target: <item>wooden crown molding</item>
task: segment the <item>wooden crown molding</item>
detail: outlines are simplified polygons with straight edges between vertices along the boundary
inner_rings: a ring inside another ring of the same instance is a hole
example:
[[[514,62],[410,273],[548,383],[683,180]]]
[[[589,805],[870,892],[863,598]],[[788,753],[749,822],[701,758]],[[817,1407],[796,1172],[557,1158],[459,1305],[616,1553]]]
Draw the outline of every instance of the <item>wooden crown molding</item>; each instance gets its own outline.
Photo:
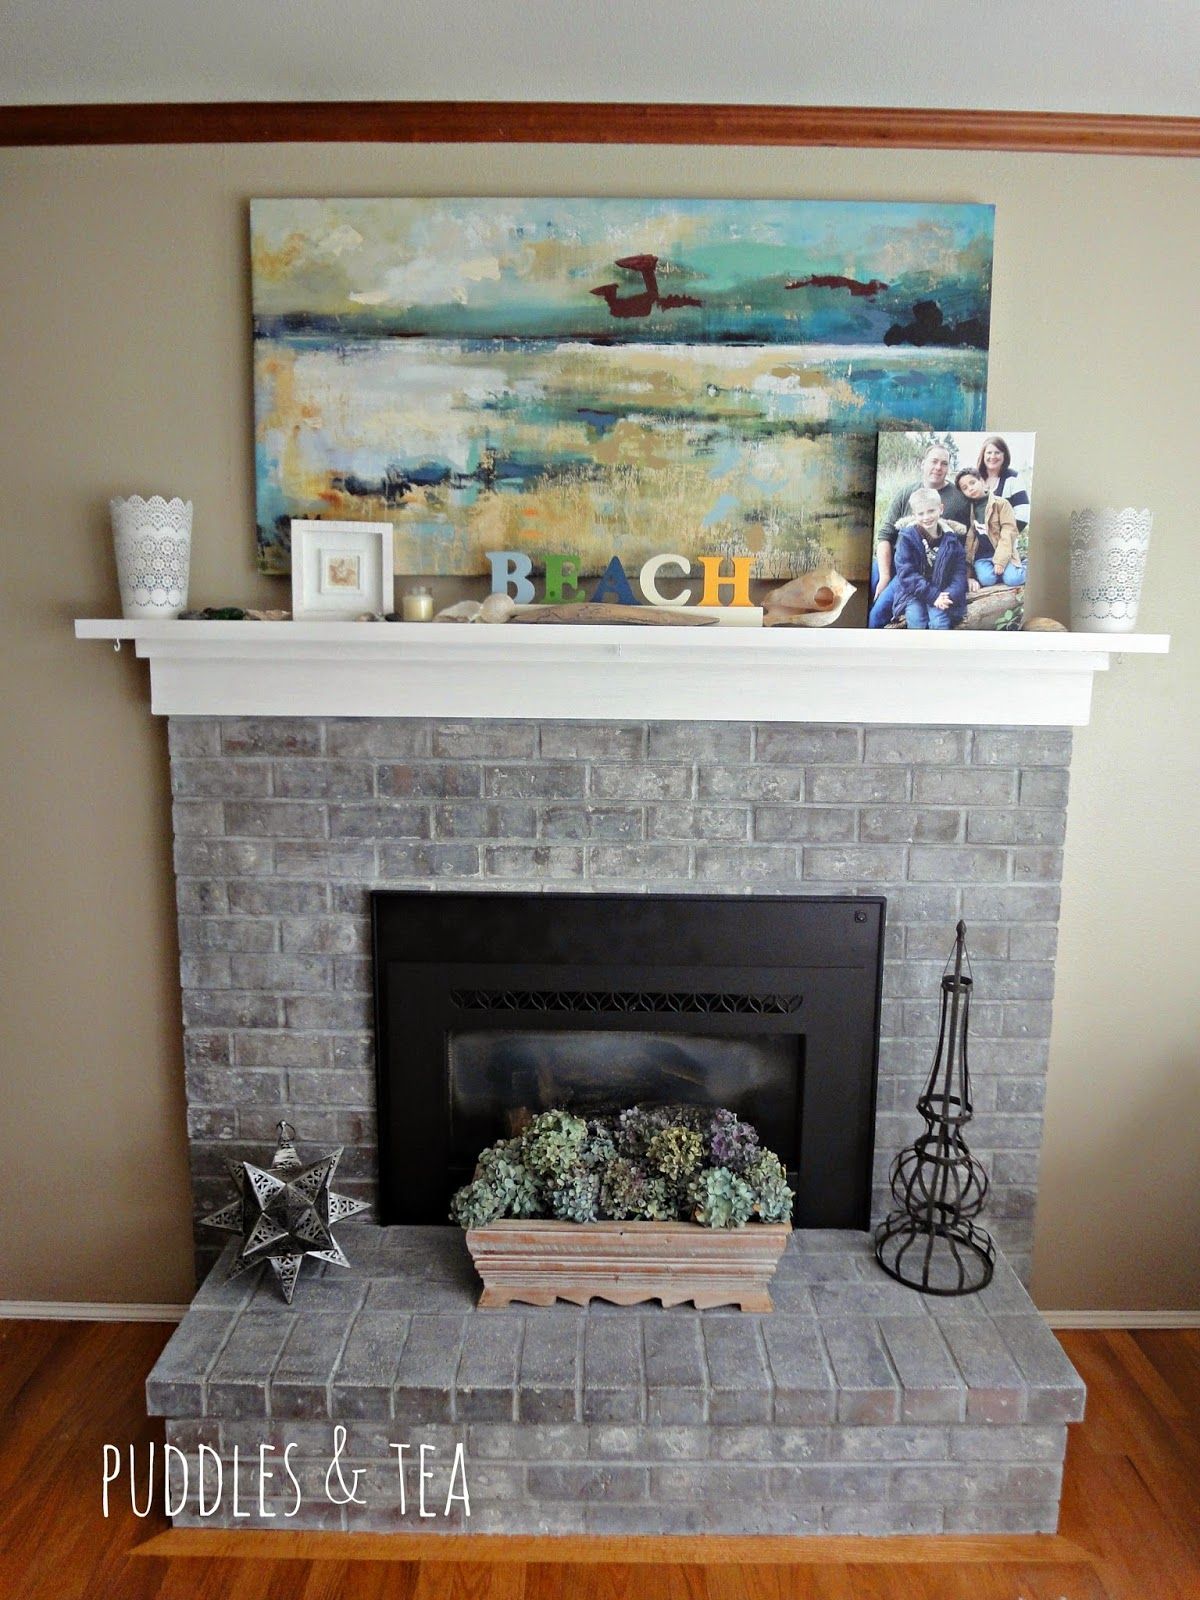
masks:
[[[899,108],[490,101],[328,102],[209,102],[0,106],[0,146],[297,142],[486,143],[543,143],[905,148],[1166,156],[1200,155],[1200,118],[1013,111],[927,110]]]

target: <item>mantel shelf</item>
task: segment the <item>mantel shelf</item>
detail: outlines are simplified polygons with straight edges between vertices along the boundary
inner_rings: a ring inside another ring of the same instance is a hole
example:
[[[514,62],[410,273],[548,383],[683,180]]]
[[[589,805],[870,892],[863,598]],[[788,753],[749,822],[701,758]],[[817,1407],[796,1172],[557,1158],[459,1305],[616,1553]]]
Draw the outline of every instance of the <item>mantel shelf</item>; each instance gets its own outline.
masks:
[[[152,711],[167,715],[514,718],[553,720],[620,719],[1057,726],[1084,725],[1089,721],[1093,676],[1119,654],[1166,654],[1168,635],[1041,633],[922,633],[833,629],[668,628],[288,622],[82,620],[74,624],[78,638],[129,641],[150,661]]]

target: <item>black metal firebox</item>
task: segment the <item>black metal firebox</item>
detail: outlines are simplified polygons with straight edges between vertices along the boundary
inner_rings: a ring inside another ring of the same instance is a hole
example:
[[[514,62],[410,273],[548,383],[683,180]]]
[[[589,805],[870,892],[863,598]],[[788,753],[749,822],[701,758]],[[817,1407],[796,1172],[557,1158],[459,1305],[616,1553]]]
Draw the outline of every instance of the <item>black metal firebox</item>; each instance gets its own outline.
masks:
[[[373,896],[381,1221],[390,1224],[444,1223],[450,1194],[471,1175],[478,1151],[542,1108],[565,1103],[584,1112],[650,1100],[726,1105],[754,1123],[790,1171],[798,1226],[867,1228],[869,1221],[885,901],[866,897],[745,897],[377,892]]]

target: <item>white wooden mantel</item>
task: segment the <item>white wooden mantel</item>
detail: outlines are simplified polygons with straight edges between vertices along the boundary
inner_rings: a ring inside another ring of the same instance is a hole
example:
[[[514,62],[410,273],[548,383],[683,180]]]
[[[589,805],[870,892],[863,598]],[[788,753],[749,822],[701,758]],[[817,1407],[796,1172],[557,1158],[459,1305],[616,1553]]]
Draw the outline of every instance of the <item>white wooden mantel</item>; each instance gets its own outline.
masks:
[[[1120,654],[1166,654],[1168,635],[956,632],[945,634],[840,629],[666,628],[293,622],[136,621],[86,619],[74,623],[80,639],[130,641],[150,665],[152,712],[180,716],[448,717],[482,719],[720,721],[1067,726],[1089,722],[1093,677]]]

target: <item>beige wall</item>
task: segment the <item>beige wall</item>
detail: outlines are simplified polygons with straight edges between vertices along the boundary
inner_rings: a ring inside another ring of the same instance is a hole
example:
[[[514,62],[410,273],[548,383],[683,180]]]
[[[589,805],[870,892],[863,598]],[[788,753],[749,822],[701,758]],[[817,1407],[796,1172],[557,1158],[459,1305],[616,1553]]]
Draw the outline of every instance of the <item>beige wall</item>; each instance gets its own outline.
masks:
[[[1076,739],[1035,1278],[1038,1302],[1052,1308],[1185,1308],[1200,1305],[1200,1080],[1195,976],[1200,859],[1193,813],[1200,788],[1195,560],[1195,381],[1200,368],[1196,163],[1123,159],[842,152],[316,146],[0,152],[0,407],[4,814],[0,1124],[6,1213],[0,1228],[0,1298],[180,1301],[191,1293],[185,1143],[164,724],[149,717],[145,668],[124,652],[72,640],[72,616],[117,614],[106,505],[112,492],[182,492],[195,498],[194,603],[287,599],[254,572],[245,202],[255,194],[617,193],[990,200],[998,204],[989,424],[1038,430],[1036,610],[1066,614],[1066,512],[1083,503],[1150,504],[1158,516],[1141,626],[1175,635],[1167,660],[1129,660],[1098,681],[1094,720]]]

